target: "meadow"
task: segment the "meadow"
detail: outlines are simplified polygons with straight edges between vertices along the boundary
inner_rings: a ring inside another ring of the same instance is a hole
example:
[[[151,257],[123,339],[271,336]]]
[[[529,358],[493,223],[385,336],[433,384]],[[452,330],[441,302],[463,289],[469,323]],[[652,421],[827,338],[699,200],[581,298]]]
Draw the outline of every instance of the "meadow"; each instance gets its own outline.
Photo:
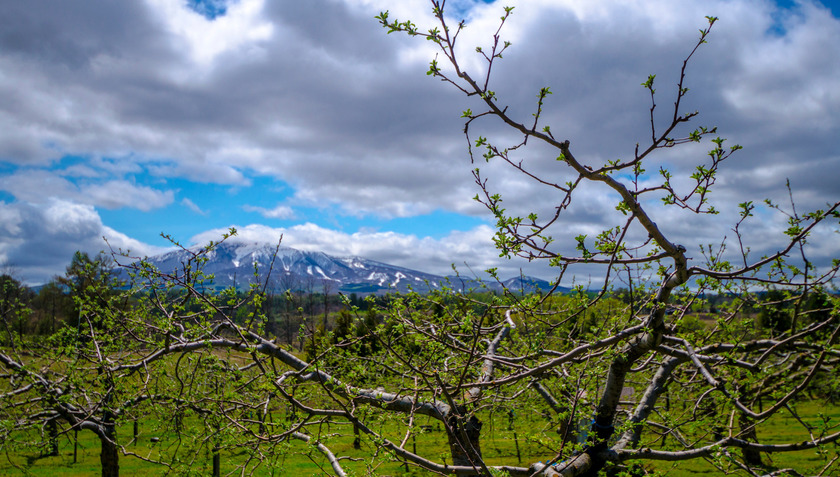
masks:
[[[0,475],[17,476],[73,477],[100,475],[99,441],[91,432],[64,432],[59,439],[59,456],[51,456],[30,452],[7,452],[0,460]],[[517,418],[512,425],[508,415],[496,414],[483,416],[487,430],[481,446],[488,465],[527,465],[532,462],[550,460],[554,455],[541,441],[539,432],[551,426],[544,420]],[[342,463],[354,475],[393,475],[424,476],[435,475],[378,454],[372,443],[362,439],[360,449],[354,449],[352,427],[347,423],[335,422],[320,431],[327,436],[323,441],[335,454],[350,457]],[[320,453],[312,452],[307,444],[294,440],[276,448],[275,468],[257,467],[252,475],[279,476],[311,476],[332,475],[332,469]],[[162,431],[168,428],[165,422],[140,422],[136,441],[132,422],[118,426],[118,438],[128,452],[150,459],[158,459],[168,454],[180,444],[176,433]],[[416,434],[405,443],[408,449],[444,461],[449,453],[446,436],[438,422],[424,417],[415,422]],[[792,468],[804,475],[816,475],[830,461],[830,455],[817,449],[785,453],[761,454],[770,469]],[[776,415],[759,428],[759,436],[763,442],[771,443],[810,439],[790,412]],[[646,463],[645,468],[668,476],[681,477],[721,475],[721,471],[708,461],[700,459],[691,461]],[[814,400],[801,405],[797,410],[802,419],[816,428],[823,417],[833,423],[840,423],[840,405]],[[134,456],[120,456],[121,475],[166,475],[169,469]],[[238,465],[249,458],[250,449],[227,449],[220,453],[221,475],[239,474]],[[189,475],[212,475],[212,456],[208,447],[191,457]],[[406,436],[398,434],[405,424],[382,420],[380,430],[394,440],[400,441]],[[738,468],[725,468],[734,475],[749,475]],[[33,434],[26,437],[36,441],[44,436]],[[282,413],[273,413],[275,419],[284,419]],[[187,423],[184,433],[191,428]]]

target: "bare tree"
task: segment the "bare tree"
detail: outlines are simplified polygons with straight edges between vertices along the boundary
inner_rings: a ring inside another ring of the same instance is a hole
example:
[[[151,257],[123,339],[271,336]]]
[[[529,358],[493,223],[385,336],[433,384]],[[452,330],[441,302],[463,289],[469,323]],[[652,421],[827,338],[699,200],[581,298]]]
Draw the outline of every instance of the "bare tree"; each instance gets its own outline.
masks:
[[[124,345],[135,342],[135,337],[147,331],[145,320],[137,321],[134,311],[127,303],[128,294],[115,289],[107,263],[99,260],[90,260],[86,254],[76,253],[64,281],[69,286],[76,316],[67,326],[42,339],[21,335],[0,351],[0,367],[4,383],[0,389],[0,412],[8,426],[3,426],[0,441],[14,449],[26,449],[28,433],[47,428],[50,454],[57,454],[58,433],[91,431],[99,438],[102,475],[110,477],[119,475],[119,446],[116,432],[117,420],[124,418],[150,397],[137,380],[137,373],[117,373],[115,365],[131,356],[132,348]],[[31,311],[27,308],[17,313],[24,316]],[[4,324],[14,320],[4,315]]]
[[[839,201],[805,215],[797,212],[793,202],[788,210],[787,244],[765,257],[752,258],[741,234],[754,209],[752,202],[740,203],[740,220],[734,225],[736,254],[727,254],[725,240],[716,249],[700,247],[701,263],[692,263],[686,247],[670,239],[656,223],[657,203],[691,214],[717,214],[709,199],[720,167],[740,146],[725,147],[714,127],[682,131],[699,113],[681,113],[689,64],[708,36],[717,18],[711,17],[681,67],[673,107],[663,128],[659,126],[653,74],[642,84],[651,97],[649,144],[636,146],[630,159],[590,165],[577,158],[569,140],[559,139],[541,117],[551,91],[547,86],[539,90],[533,114],[526,122],[512,116],[491,88],[491,72],[511,43],[502,41],[499,33],[514,9],[507,7],[488,49],[476,48],[486,68],[478,74],[464,69],[454,47],[465,22],[450,26],[444,14],[444,1],[431,1],[439,25],[423,32],[409,21],[392,20],[386,11],[378,19],[390,32],[401,32],[435,42],[444,61],[432,60],[428,73],[478,101],[482,111],[463,111],[471,158],[480,153],[485,161],[501,161],[559,198],[549,217],[509,215],[477,166],[473,176],[482,193],[477,197],[497,219],[496,245],[504,255],[551,261],[562,278],[575,264],[601,265],[604,278],[602,291],[568,312],[566,320],[575,320],[604,297],[610,284],[623,269],[641,270],[646,282],[635,293],[645,298],[633,304],[624,320],[610,320],[589,340],[544,340],[531,353],[499,355],[491,346],[481,354],[505,364],[506,375],[488,381],[472,380],[478,391],[528,382],[558,411],[589,405],[592,419],[585,445],[570,455],[562,445],[550,465],[532,466],[528,472],[545,468],[547,474],[593,475],[606,464],[641,458],[671,460],[711,457],[741,447],[744,459],[732,461],[745,468],[761,463],[757,453],[815,447],[838,439],[840,433],[814,435],[810,442],[772,445],[756,443],[756,427],[800,397],[818,374],[836,372],[839,326],[836,318],[813,319],[767,338],[752,327],[745,309],[758,296],[748,292],[767,286],[783,287],[791,300],[801,303],[830,283],[837,273],[837,262],[818,268],[809,258],[807,238],[824,220],[838,218]],[[584,236],[558,238],[554,235],[579,186],[590,183],[618,196],[616,207],[624,218],[592,239]],[[661,422],[660,399],[670,382],[681,383],[683,397],[693,400],[695,411],[712,399],[735,417],[714,439],[686,438],[676,418]],[[655,163],[658,150],[710,139],[712,148],[686,181],[677,181],[664,164]],[[740,294],[730,311],[721,313],[710,330],[685,332],[682,326],[692,307],[707,292]],[[576,381],[597,375],[597,400],[559,404],[546,389],[544,380],[558,371]],[[530,171],[522,157],[534,142],[554,149],[558,161],[566,167],[554,177],[542,177]],[[502,145],[472,133],[479,121],[496,118],[520,136],[518,142]],[[643,433],[674,436],[684,448],[655,450],[642,440]],[[629,409],[622,404],[622,392],[629,382],[643,387]],[[585,359],[587,365],[572,374],[566,367]],[[803,309],[796,308],[791,322],[801,322]],[[450,390],[441,385],[440,392],[450,394],[467,385],[459,384]],[[762,397],[771,402],[758,410]],[[518,311],[535,310],[530,303]],[[465,352],[470,342],[462,338]]]

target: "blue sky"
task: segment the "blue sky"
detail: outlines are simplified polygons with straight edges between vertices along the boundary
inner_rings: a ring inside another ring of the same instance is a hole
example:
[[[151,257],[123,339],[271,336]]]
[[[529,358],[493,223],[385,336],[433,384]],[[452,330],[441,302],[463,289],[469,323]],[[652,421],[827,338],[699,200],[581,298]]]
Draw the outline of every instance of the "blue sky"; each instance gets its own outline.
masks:
[[[0,127],[0,265],[30,283],[42,283],[63,270],[76,249],[95,253],[109,244],[143,255],[161,252],[169,244],[158,235],[164,231],[187,245],[211,239],[233,225],[246,240],[274,240],[283,233],[285,245],[340,255],[359,255],[433,273],[449,273],[452,262],[479,270],[499,266],[504,276],[524,272],[551,279],[553,271],[543,264],[501,260],[492,245],[493,224],[485,210],[471,199],[478,191],[471,177],[459,112],[477,104],[424,74],[434,53],[429,44],[385,33],[372,17],[382,10],[424,26],[433,24],[426,1],[350,0],[273,1],[263,0],[34,0],[5,7],[0,19]],[[502,36],[514,43],[494,73],[500,96],[516,115],[527,116],[539,87],[552,87],[545,117],[591,165],[631,154],[635,143],[646,140],[648,98],[638,84],[655,72],[664,110],[681,64],[707,14],[722,18],[689,70],[687,107],[701,110],[697,124],[718,125],[723,136],[746,147],[722,171],[715,196],[721,216],[693,218],[665,210],[657,214],[677,241],[696,251],[699,243],[718,243],[730,233],[739,201],[786,198],[785,180],[790,178],[800,210],[819,206],[838,197],[840,100],[840,7],[837,2],[746,0],[600,0],[520,0]],[[596,234],[616,218],[611,196],[585,187],[558,229],[558,235]],[[489,41],[502,6],[489,1],[449,0],[450,12],[469,20],[461,41],[466,67],[480,68],[470,50]],[[555,196],[492,163],[483,170],[511,210],[551,213]],[[756,250],[771,250],[775,243],[766,240],[785,220],[763,210],[752,227]],[[550,152],[535,148],[521,158],[546,177],[563,177]],[[656,160],[687,174],[702,150],[668,150]],[[833,229],[815,238],[821,261],[839,254]],[[482,131],[505,138],[499,126],[489,121]],[[583,268],[578,280],[599,272]]]
[[[190,9],[200,14],[209,20],[212,20],[220,16],[224,16],[227,12],[227,0],[188,0],[187,5]]]

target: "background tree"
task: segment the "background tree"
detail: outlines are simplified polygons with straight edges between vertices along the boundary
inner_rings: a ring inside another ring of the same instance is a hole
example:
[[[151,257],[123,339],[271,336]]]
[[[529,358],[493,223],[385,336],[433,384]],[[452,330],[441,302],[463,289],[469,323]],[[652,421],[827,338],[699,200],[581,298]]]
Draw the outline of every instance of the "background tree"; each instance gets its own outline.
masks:
[[[64,290],[57,280],[52,280],[41,287],[33,298],[32,305],[32,312],[35,317],[34,324],[36,327],[35,333],[49,336],[59,331],[65,324],[69,324],[70,320],[67,314],[72,314],[75,309],[72,298]],[[76,312],[75,317],[79,316]]]
[[[18,280],[8,273],[0,275],[0,315],[4,327],[3,331],[6,336],[7,342],[7,346],[14,348],[16,340],[14,335],[17,335],[17,340],[22,340],[24,333],[28,331],[30,314],[29,302],[31,302],[33,293]]]
[[[136,417],[140,413],[157,410],[167,415],[175,394],[156,389],[157,379],[151,382],[148,373],[125,365],[138,359],[136,354],[148,341],[142,339],[153,323],[146,314],[145,302],[132,301],[133,291],[113,288],[117,283],[112,276],[113,260],[102,253],[93,260],[86,254],[77,251],[67,269],[67,275],[58,280],[68,291],[66,296],[54,282],[44,287],[32,302],[41,312],[59,316],[58,309],[66,306],[73,311],[66,325],[51,322],[46,336],[20,335],[9,345],[0,350],[0,368],[3,381],[0,386],[0,449],[13,455],[44,447],[43,430],[47,429],[51,455],[56,453],[59,434],[89,431],[96,435],[100,448],[101,475],[111,477],[119,475],[119,455],[132,453],[117,438],[118,421]],[[32,314],[31,303],[2,316],[5,327]],[[156,406],[142,407],[153,400]]]
[[[73,256],[71,262],[66,268],[65,276],[58,277],[58,282],[69,290],[69,294],[73,301],[73,308],[67,314],[71,326],[81,327],[82,315],[86,313],[85,306],[92,310],[97,310],[101,308],[116,305],[112,299],[115,289],[121,285],[113,274],[114,266],[114,260],[102,251],[92,258],[89,254],[78,250]]]

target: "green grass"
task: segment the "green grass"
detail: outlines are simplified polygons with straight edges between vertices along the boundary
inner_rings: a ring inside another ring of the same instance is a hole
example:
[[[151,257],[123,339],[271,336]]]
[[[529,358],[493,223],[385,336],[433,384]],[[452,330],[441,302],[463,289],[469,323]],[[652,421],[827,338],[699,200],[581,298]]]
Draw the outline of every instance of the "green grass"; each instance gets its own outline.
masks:
[[[820,449],[815,449],[792,452],[762,454],[763,463],[770,469],[792,468],[805,475],[813,475],[820,471],[840,448],[837,444],[826,445],[827,455],[821,454]],[[758,436],[761,443],[771,444],[792,443],[810,440],[809,434],[789,411],[783,409],[766,422],[758,427]],[[652,467],[665,472],[670,477],[719,476],[722,472],[706,460],[698,459],[674,463],[666,462],[656,462]],[[828,405],[821,401],[810,401],[799,405],[796,410],[804,422],[816,428],[820,426],[822,420],[818,416],[821,412],[835,427],[840,421],[840,406]],[[836,475],[839,469],[835,468],[834,472],[826,475]],[[739,449],[732,449],[732,453],[739,453]],[[819,433],[815,429],[815,437],[819,437]],[[836,427],[832,432],[838,432]]]
[[[98,440],[91,431],[79,431],[78,436],[77,463],[73,461],[74,435],[71,431],[62,435],[59,442],[60,455],[56,457],[41,457],[32,447],[19,453],[9,450],[0,459],[0,476],[94,476],[100,473]],[[551,450],[541,445],[536,439],[545,425],[544,421],[518,422],[514,424],[522,461],[518,460],[513,431],[509,430],[507,415],[484,416],[482,450],[488,464],[523,465],[554,457]],[[432,475],[413,467],[406,468],[402,463],[371,458],[375,451],[373,444],[362,439],[362,450],[352,448],[352,430],[348,423],[321,427],[325,443],[335,454],[349,456],[359,461],[343,461],[345,468],[362,475],[370,471],[374,475]],[[278,475],[313,476],[324,475],[319,466],[330,469],[322,456],[300,441],[294,441],[273,454],[279,466],[273,473],[267,468],[258,468],[254,475]],[[154,458],[167,453],[177,442],[176,436],[155,427],[156,423],[141,423],[137,443],[131,443],[133,430],[130,422],[118,427],[118,439],[127,445],[127,451]],[[432,427],[429,431],[417,435],[413,442],[410,438],[405,447],[412,451],[415,445],[418,453],[438,462],[449,459],[447,439],[438,422],[422,418],[416,424]],[[760,427],[759,437],[771,443],[806,441],[810,436],[789,412],[784,411]],[[828,461],[815,450],[763,455],[764,462],[775,468],[794,468],[806,475],[816,474]],[[663,462],[645,464],[671,476],[688,477],[721,475],[721,471],[702,459],[675,463]],[[163,475],[167,468],[130,456],[120,456],[121,475]],[[812,425],[818,425],[817,413],[822,412],[834,423],[840,421],[840,406],[827,406],[815,401],[799,406],[799,412]],[[212,457],[206,447],[196,455],[181,455],[183,459],[195,461],[188,467],[196,475],[211,475]],[[250,449],[241,448],[221,452],[222,474],[234,471],[237,465],[249,457]],[[398,443],[402,440],[405,430],[399,423],[387,420],[373,428]],[[41,435],[31,434],[19,437],[37,441]],[[838,448],[832,445],[829,460]],[[160,442],[152,442],[152,437],[160,437]],[[319,429],[312,427],[309,432],[317,433]]]
[[[74,434],[70,432],[62,435],[59,442],[59,457],[40,457],[37,452],[8,453],[0,459],[0,475],[65,476],[87,476],[99,474],[99,441],[91,431],[79,431],[78,436],[77,463],[73,462]],[[362,474],[372,468],[374,475],[429,475],[414,467],[405,468],[404,464],[370,458],[376,452],[371,442],[362,439],[361,450],[353,449],[352,429],[349,424],[335,424],[322,430],[325,435],[337,435],[324,441],[336,455],[345,455],[362,460],[355,462],[343,461],[347,468]],[[499,428],[501,419],[489,419],[485,424],[485,437],[482,442],[482,448],[489,464],[519,464],[512,432],[507,430],[507,417],[503,428]],[[319,466],[330,467],[319,453],[310,453],[307,457],[307,444],[293,440],[286,456],[277,458],[282,470],[273,475],[323,475]],[[429,426],[428,430],[409,440],[406,447],[439,462],[450,459],[446,435],[437,421],[419,419],[418,425]],[[174,435],[160,435],[161,441],[154,444],[151,439],[156,433],[145,432],[142,423],[137,442],[128,444],[126,450],[145,456],[155,458],[176,440]],[[131,456],[120,456],[121,475],[163,475],[167,469]],[[549,458],[534,441],[517,434],[518,441],[524,464],[536,460]],[[243,462],[248,456],[245,452],[222,452],[222,473],[233,471],[237,463]],[[212,456],[205,450],[204,455],[199,455],[191,469],[199,475],[210,475],[212,467]],[[402,440],[404,429],[393,422],[385,421],[376,430],[398,442]],[[133,428],[130,423],[118,427],[118,437],[123,444],[132,441]],[[256,471],[256,475],[271,475],[269,469]],[[41,436],[29,435],[36,441]],[[182,456],[187,459],[194,456]]]

